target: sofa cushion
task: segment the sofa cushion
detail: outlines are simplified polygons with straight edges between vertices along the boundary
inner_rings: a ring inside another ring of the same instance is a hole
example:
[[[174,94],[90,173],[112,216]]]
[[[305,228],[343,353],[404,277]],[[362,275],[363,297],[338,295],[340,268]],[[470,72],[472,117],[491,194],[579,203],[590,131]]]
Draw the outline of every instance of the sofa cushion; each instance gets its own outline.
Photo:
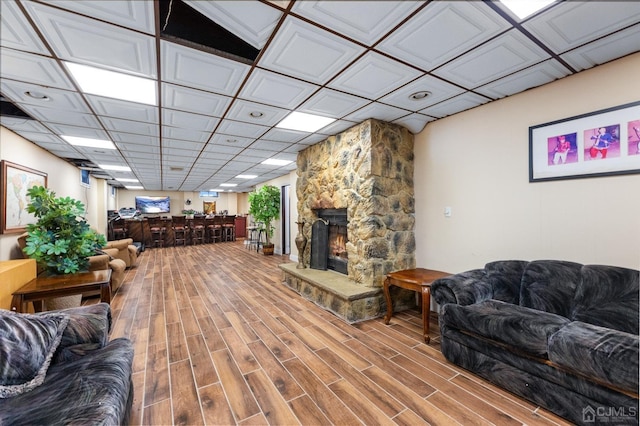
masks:
[[[493,299],[515,304],[519,304],[520,290],[522,276],[528,261],[512,260],[499,261],[491,262],[485,265],[486,280],[490,283],[493,291]]]
[[[640,326],[640,317],[639,296],[640,292],[639,279],[640,272],[636,270],[613,266],[595,265],[585,265],[582,269],[582,279],[577,288],[574,301],[573,319],[579,321],[614,329],[638,335]]]
[[[70,320],[63,334],[59,349],[65,347],[79,344],[96,343],[102,348],[108,343],[109,339],[108,335],[111,328],[112,321],[110,305],[106,303],[96,303],[98,304],[65,309],[58,312],[69,316]],[[45,314],[35,314],[39,316]]]
[[[523,274],[520,293],[520,305],[526,307],[559,315],[568,318],[572,318],[572,302],[575,295],[576,288],[581,279],[581,264],[567,261],[550,260],[531,261],[526,267]]]
[[[452,304],[447,304],[442,307],[441,320],[446,326],[475,334],[510,346],[517,350],[529,353],[538,356],[546,356],[548,337],[555,333],[562,327],[571,321],[561,316],[495,300],[489,300],[480,303],[464,306]]]
[[[85,353],[71,361],[52,365],[43,384],[31,392],[8,399],[0,400],[0,425],[129,425],[128,419],[132,401],[133,391],[131,386],[132,364],[134,349],[129,339],[119,338],[111,341],[103,348]]]
[[[63,333],[69,321],[69,316],[61,313],[52,313],[43,315],[20,314],[10,311],[1,310],[0,315],[0,398],[9,398],[29,391],[42,384],[54,354],[61,341]]]
[[[485,276],[484,270],[480,269],[475,269],[435,280],[431,286],[431,290],[437,303],[441,305],[448,303],[467,305],[492,298],[492,292],[490,284],[484,280]]]
[[[638,393],[640,336],[578,321],[574,321],[562,328],[549,339],[549,359],[559,365],[610,385],[631,392]]]

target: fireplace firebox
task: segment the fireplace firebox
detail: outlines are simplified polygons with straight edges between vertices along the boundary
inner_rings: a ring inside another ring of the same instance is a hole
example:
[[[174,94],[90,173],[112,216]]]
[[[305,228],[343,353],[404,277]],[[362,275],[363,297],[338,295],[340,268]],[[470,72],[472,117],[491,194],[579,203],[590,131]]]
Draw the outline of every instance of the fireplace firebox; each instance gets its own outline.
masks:
[[[319,219],[312,225],[311,252],[311,258],[310,267],[314,269],[330,269],[347,275],[348,256],[346,246],[348,241],[347,224],[347,213],[346,209],[318,209],[314,210]]]

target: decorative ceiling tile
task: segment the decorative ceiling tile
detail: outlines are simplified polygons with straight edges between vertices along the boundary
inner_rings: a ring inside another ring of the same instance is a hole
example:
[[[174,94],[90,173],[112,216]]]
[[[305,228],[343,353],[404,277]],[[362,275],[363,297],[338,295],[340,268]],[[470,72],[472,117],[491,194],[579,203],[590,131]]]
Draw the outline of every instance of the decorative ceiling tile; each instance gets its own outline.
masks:
[[[388,93],[397,87],[407,83],[421,75],[422,73],[412,68],[374,52],[369,52],[334,80],[329,83],[329,87],[342,91],[364,97],[368,99],[374,100]]]
[[[277,34],[268,50],[258,62],[260,67],[276,71],[308,81],[319,84],[324,84],[338,72],[345,67],[357,57],[364,52],[364,48],[326,32],[293,17],[289,17]]]
[[[249,147],[252,149],[264,150],[268,150],[278,152],[289,147],[292,143],[284,142],[279,142],[261,139],[261,140],[256,141]]]
[[[25,6],[43,34],[49,41],[56,54],[61,58],[67,60],[106,67],[116,70],[127,71],[143,76],[153,77],[157,76],[156,66],[155,43],[154,37],[149,36],[74,14],[33,2],[27,2]]]
[[[162,86],[162,103],[163,107],[172,109],[209,115],[216,117],[222,117],[231,102],[231,98],[221,95],[217,95],[199,90],[164,83]]]
[[[182,85],[226,95],[234,95],[249,70],[249,66],[235,61],[172,43],[161,41],[162,59],[162,80]]]
[[[51,123],[47,125],[54,133],[58,135],[73,136],[90,138],[94,139],[109,140],[107,133],[103,130],[99,129],[95,129],[83,127],[71,126],[60,124],[55,123]]]
[[[141,122],[110,117],[100,117],[100,119],[106,129],[111,131],[135,134],[157,137],[159,136],[159,130],[158,126],[152,123]]]
[[[218,133],[229,135],[240,136],[250,138],[257,138],[265,133],[269,128],[265,126],[233,121],[234,120],[223,120],[217,130]]]
[[[33,84],[64,89],[73,90],[74,86],[58,65],[55,60],[33,54],[15,51],[5,48],[0,48],[0,55],[2,59],[0,62],[0,71],[3,81],[10,79],[32,83]]]
[[[251,77],[240,93],[240,98],[250,101],[263,103],[287,109],[294,109],[305,99],[318,89],[318,86],[290,78],[261,69],[257,69],[252,72]]]
[[[163,111],[163,126],[168,126],[178,128],[182,128],[200,132],[212,132],[219,122],[219,118],[204,115],[188,113],[175,110],[165,109]]]
[[[547,53],[528,39],[522,33],[512,30],[437,69],[432,73],[450,81],[454,81],[467,88],[473,88],[550,58]]]
[[[87,127],[97,129],[102,129],[102,126],[99,121],[94,115],[90,114],[72,113],[54,108],[46,108],[29,105],[22,108],[24,108],[28,114],[46,124],[53,123],[62,124],[72,126]]]
[[[322,89],[316,93],[307,101],[299,107],[297,111],[334,118],[340,118],[351,113],[369,103],[369,100],[359,97],[347,94],[330,89]]]
[[[226,146],[235,147],[248,147],[255,139],[255,138],[235,136],[216,133],[211,139],[207,147],[208,150],[214,150],[220,147]]]
[[[22,132],[49,133],[51,132],[41,123],[35,120],[19,117],[15,117],[4,115],[0,115],[0,125],[10,129],[17,133]]]
[[[545,84],[568,75],[570,72],[566,67],[554,60],[550,59],[537,65],[515,73],[475,89],[475,92],[482,94],[491,98],[496,99],[515,94],[531,88]]]
[[[85,97],[95,111],[97,115],[140,121],[157,124],[159,122],[158,115],[158,107],[115,99],[91,95],[86,95]]]
[[[391,122],[408,114],[409,111],[401,109],[391,106],[379,103],[372,103],[345,117],[343,119],[358,123],[371,118]]]
[[[356,125],[357,123],[353,121],[343,120],[337,120],[332,123],[318,130],[318,137],[322,140],[326,138],[326,135],[335,135]],[[314,140],[310,136],[302,140],[304,143],[308,143],[310,140]]]
[[[82,2],[75,0],[45,0],[45,2],[66,9],[132,29],[137,30],[151,34],[155,34],[155,26],[153,6],[153,2],[148,1],[130,0],[94,0]]]
[[[570,51],[564,54],[560,57],[579,71],[593,67],[638,51],[640,44],[640,23],[633,27],[616,33],[594,42]]]
[[[446,99],[450,98],[464,92],[466,90],[430,75],[425,75],[402,87],[379,100],[380,102],[415,112]],[[422,97],[423,93],[428,93],[426,97]],[[415,95],[415,99],[410,95]]]
[[[226,116],[229,119],[267,126],[272,126],[277,124],[288,115],[291,111],[286,109],[279,108],[267,105],[236,99],[233,103]]]
[[[426,71],[430,70],[464,53],[501,32],[509,28],[508,23],[480,2],[449,2],[432,2],[412,18],[407,23],[378,45],[375,49],[413,64]]]
[[[561,3],[523,24],[524,28],[557,53],[561,53],[617,31],[640,22],[640,2],[634,1],[587,1],[573,2]]]
[[[211,137],[211,132],[207,132],[197,131],[195,129],[177,128],[179,127],[162,126],[162,130],[163,142],[169,139],[174,139],[182,141],[193,141],[201,143],[205,143]]]
[[[370,47],[410,13],[422,5],[423,1],[404,1],[400,2],[378,1],[365,2],[355,1],[299,1],[294,4],[292,11],[306,18],[337,31]]]
[[[266,134],[262,136],[261,140],[272,141],[277,141],[286,142],[287,146],[304,138],[310,134],[307,132],[303,132],[285,129],[273,128],[266,133]]]
[[[184,0],[185,3],[199,12],[214,22],[258,49],[262,49],[267,41],[282,15],[281,11],[258,1],[228,1],[208,2],[188,0]]]
[[[489,101],[486,97],[469,92],[468,92],[430,107],[426,108],[420,112],[424,114],[439,118],[454,114],[458,112],[464,111],[485,103]]]
[[[50,53],[28,22],[18,7],[16,2],[10,1],[0,1],[0,45],[19,50],[42,54],[49,55]]]

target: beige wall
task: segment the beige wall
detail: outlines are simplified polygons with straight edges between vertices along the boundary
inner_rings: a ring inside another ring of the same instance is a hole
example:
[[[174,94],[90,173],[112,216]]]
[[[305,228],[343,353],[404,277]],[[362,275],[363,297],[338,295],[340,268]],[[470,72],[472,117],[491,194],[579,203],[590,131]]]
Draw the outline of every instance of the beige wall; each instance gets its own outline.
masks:
[[[91,188],[83,187],[80,183],[79,169],[65,161],[53,155],[9,130],[0,126],[0,159],[24,166],[47,173],[48,187],[55,191],[57,196],[67,196],[77,199],[84,203],[87,210],[86,218],[90,225],[102,233],[106,233],[106,198],[107,186],[105,181],[91,178]],[[19,258],[21,254],[17,250],[16,238],[20,234],[1,234],[0,239],[0,260],[6,260]]]
[[[124,189],[118,189],[117,202],[115,209],[127,207],[135,207],[135,196],[170,196],[170,203],[171,215],[180,215],[183,209],[190,208],[197,211],[203,211],[203,201],[215,202],[217,211],[227,210],[229,215],[239,215],[246,214],[248,210],[247,194],[237,193],[219,193],[219,197],[210,197],[200,198],[198,192],[160,191],[128,190]],[[189,205],[184,204],[188,198],[193,202]]]
[[[640,268],[640,175],[634,175],[528,183],[528,127],[638,100],[638,73],[640,69],[640,54],[636,54],[544,86],[428,124],[415,140],[416,258],[417,266],[455,272],[483,266],[486,262],[501,259],[563,259],[586,263],[610,264],[635,268]],[[452,208],[452,216],[446,219],[443,212],[446,205]]]

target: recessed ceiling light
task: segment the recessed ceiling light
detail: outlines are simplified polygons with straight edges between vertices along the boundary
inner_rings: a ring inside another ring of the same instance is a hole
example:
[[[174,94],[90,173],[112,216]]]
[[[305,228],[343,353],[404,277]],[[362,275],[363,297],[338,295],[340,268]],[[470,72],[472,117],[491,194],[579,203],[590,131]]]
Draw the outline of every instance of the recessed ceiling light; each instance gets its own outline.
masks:
[[[236,139],[226,139],[226,142],[229,143],[236,143],[239,141]]]
[[[69,62],[66,62],[66,65],[83,92],[96,95],[128,101],[152,105],[157,105],[156,88],[156,83],[154,80],[106,70]]]
[[[253,179],[257,177],[257,175],[237,175],[236,178],[243,179]]]
[[[209,191],[218,192],[222,192],[226,191],[224,189],[216,188],[217,189],[212,189]]]
[[[430,96],[431,94],[431,92],[427,91],[421,91],[413,93],[409,97],[409,99],[414,100],[421,100],[426,98]]]
[[[131,170],[130,168],[126,166],[112,165],[99,165],[97,166],[104,170],[121,171],[126,171],[130,172]]]
[[[111,141],[107,140],[94,139],[88,138],[71,136],[61,135],[61,137],[71,145],[87,147],[95,148],[110,149],[116,149],[115,145]]]
[[[40,92],[34,91],[26,91],[25,94],[26,95],[34,99],[42,101],[50,101],[50,98],[46,95]]]
[[[145,188],[142,186],[126,186],[125,184],[125,188],[129,190],[141,190]]]
[[[136,179],[132,178],[116,178],[117,181],[124,182],[140,182]]]
[[[268,159],[262,162],[262,164],[268,165],[272,165],[281,166],[286,165],[291,163],[293,162],[289,160],[285,160],[270,158],[272,159]]]
[[[499,0],[503,4],[517,16],[522,20],[523,19],[542,9],[548,5],[554,2],[556,0]]]
[[[249,115],[254,118],[260,118],[264,116],[264,113],[263,113],[259,111],[251,111]]]
[[[222,187],[234,187],[238,185],[234,183],[233,183],[224,183],[219,185]]]
[[[276,125],[277,128],[281,128],[307,132],[314,132],[326,126],[335,121],[336,119],[299,112],[292,112],[284,119]]]

